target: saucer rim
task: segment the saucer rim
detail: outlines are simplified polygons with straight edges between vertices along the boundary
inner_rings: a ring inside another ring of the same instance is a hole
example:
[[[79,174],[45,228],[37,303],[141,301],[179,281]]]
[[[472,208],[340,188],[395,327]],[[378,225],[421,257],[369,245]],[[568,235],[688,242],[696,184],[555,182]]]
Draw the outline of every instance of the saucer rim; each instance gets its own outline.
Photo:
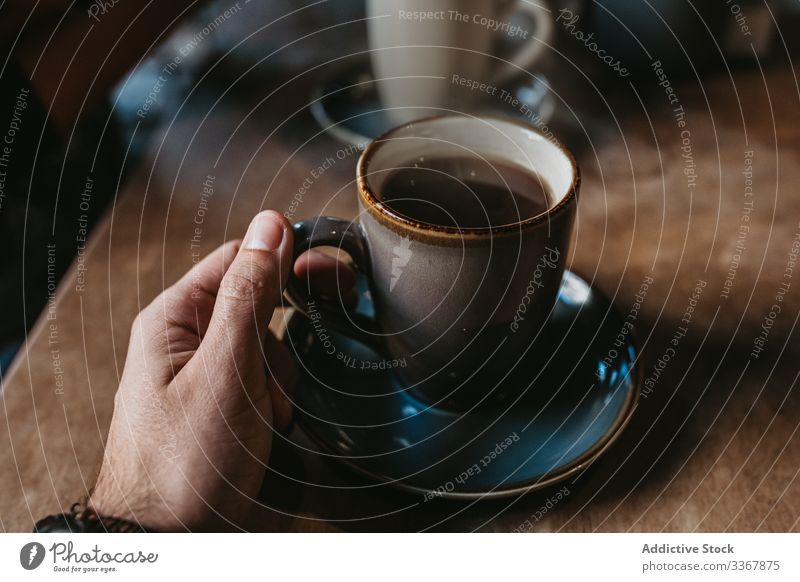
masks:
[[[315,80],[310,99],[309,110],[313,119],[325,133],[342,143],[348,145],[365,147],[378,136],[371,137],[363,135],[341,123],[348,120],[343,118],[338,119],[329,113],[329,108],[325,107],[326,98],[332,94],[324,92],[326,87],[345,73],[357,67],[364,68],[370,75],[370,83],[374,81],[369,60],[369,55],[365,53],[357,53],[341,58],[341,62],[333,64],[327,63],[331,65],[331,69]],[[550,123],[555,114],[553,110],[549,114],[541,116],[542,122],[546,124]],[[500,117],[517,120],[521,117],[517,115],[494,115]]]
[[[641,352],[639,338],[633,329],[628,335],[637,355],[628,374],[632,381],[624,402],[612,425],[585,453],[562,467],[535,478],[517,482],[514,485],[480,489],[436,493],[432,499],[464,500],[499,499],[519,496],[523,494],[542,490],[561,482],[585,469],[609,450],[628,426],[638,405],[644,371],[640,361]],[[298,426],[309,438],[312,442],[336,460],[357,473],[374,481],[372,487],[387,485],[410,493],[427,494],[432,491],[380,473],[371,472],[350,459],[342,456],[322,438],[312,427],[313,421],[309,421],[309,416],[297,411],[296,418]],[[583,276],[570,269],[565,269],[565,273],[569,272],[580,279],[589,286],[591,290],[604,300],[618,317],[622,318],[620,311],[605,293],[589,283]],[[295,321],[302,321],[302,314],[295,310],[287,318],[286,329],[298,325]],[[287,341],[292,334],[286,334],[281,341]]]

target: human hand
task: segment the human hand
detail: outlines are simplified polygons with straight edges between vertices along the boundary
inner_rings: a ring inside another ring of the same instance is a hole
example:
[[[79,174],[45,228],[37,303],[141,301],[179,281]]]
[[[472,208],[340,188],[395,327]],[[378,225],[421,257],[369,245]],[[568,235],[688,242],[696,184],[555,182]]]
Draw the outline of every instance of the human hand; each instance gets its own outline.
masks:
[[[275,429],[288,427],[292,412],[289,396],[296,372],[287,348],[268,330],[269,321],[285,287],[292,258],[293,237],[291,227],[281,215],[269,210],[254,218],[242,243],[234,240],[218,248],[140,312],[134,323],[124,372],[115,401],[115,408],[100,474],[89,504],[98,514],[131,520],[156,531],[233,529],[241,526],[262,484]],[[354,274],[333,258],[316,251],[302,255],[295,265],[296,275],[311,277],[317,290],[328,295],[339,292],[352,305]]]

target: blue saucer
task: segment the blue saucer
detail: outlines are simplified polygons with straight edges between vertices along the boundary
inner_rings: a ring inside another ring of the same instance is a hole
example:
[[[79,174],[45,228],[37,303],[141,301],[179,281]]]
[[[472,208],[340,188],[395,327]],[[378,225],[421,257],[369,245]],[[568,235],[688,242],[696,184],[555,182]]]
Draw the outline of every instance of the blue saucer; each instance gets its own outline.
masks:
[[[549,486],[582,470],[604,453],[622,432],[636,407],[640,381],[638,349],[631,334],[622,333],[624,320],[607,299],[574,273],[565,272],[558,302],[544,330],[528,352],[537,355],[521,359],[514,379],[503,380],[499,389],[513,381],[526,388],[512,397],[493,399],[492,404],[461,414],[431,407],[406,391],[384,361],[368,348],[344,336],[329,331],[323,345],[308,319],[296,313],[291,317],[284,335],[297,360],[302,375],[296,392],[297,422],[324,454],[332,456],[365,475],[427,496],[465,499],[514,495]],[[362,294],[359,310],[370,310],[368,294]]]

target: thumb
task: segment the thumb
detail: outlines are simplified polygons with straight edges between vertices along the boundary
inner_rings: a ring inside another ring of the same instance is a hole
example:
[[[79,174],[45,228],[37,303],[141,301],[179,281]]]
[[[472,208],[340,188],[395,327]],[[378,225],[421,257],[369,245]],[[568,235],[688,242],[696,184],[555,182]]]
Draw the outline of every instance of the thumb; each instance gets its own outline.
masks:
[[[291,227],[284,217],[276,212],[269,210],[257,214],[250,225],[237,254],[221,281],[205,340],[216,346],[226,345],[222,341],[238,347],[263,345],[269,322],[275,307],[279,302],[289,274],[292,261],[293,243],[293,233]]]

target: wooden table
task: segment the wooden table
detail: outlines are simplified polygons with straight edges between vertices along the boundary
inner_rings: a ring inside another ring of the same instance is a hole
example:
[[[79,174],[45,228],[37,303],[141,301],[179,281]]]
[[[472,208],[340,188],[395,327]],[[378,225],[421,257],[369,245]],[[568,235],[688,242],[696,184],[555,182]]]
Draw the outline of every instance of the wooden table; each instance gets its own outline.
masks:
[[[626,312],[644,276],[653,270],[659,283],[645,304],[637,327],[649,366],[658,361],[681,319],[692,288],[701,277],[709,285],[688,334],[649,398],[643,400],[623,438],[587,472],[565,484],[570,494],[554,504],[550,500],[559,488],[504,501],[469,503],[423,502],[420,498],[369,484],[327,459],[284,443],[276,445],[260,508],[248,528],[269,531],[403,530],[566,531],[797,531],[800,512],[797,359],[791,340],[799,312],[794,288],[762,358],[747,356],[775,283],[765,273],[780,272],[800,216],[795,194],[800,180],[796,85],[789,69],[741,74],[736,85],[748,117],[744,124],[727,76],[718,76],[701,87],[675,84],[691,122],[700,187],[689,197],[680,158],[681,136],[662,93],[619,90],[608,111],[589,98],[575,108],[583,127],[565,122],[561,133],[578,152],[585,180],[572,267],[591,278]],[[212,84],[194,96],[175,119],[164,120],[146,158],[126,183],[86,252],[80,283],[77,263],[59,286],[52,309],[42,314],[6,379],[0,405],[0,530],[27,531],[38,517],[65,509],[92,485],[101,456],[133,318],[139,309],[192,265],[194,251],[206,254],[226,239],[241,236],[251,216],[261,208],[287,210],[300,185],[330,156],[336,162],[307,188],[295,218],[324,214],[350,216],[356,212],[353,181],[356,156],[319,131],[303,106],[311,80],[303,77],[259,104],[266,91],[251,87],[213,103],[226,87]],[[752,235],[729,301],[720,300],[741,213],[744,131],[758,159],[758,224],[772,225],[772,237]],[[212,176],[214,195],[203,200],[203,182]],[[310,444],[296,428],[291,441]],[[193,238],[196,218],[202,220],[200,235]]]

